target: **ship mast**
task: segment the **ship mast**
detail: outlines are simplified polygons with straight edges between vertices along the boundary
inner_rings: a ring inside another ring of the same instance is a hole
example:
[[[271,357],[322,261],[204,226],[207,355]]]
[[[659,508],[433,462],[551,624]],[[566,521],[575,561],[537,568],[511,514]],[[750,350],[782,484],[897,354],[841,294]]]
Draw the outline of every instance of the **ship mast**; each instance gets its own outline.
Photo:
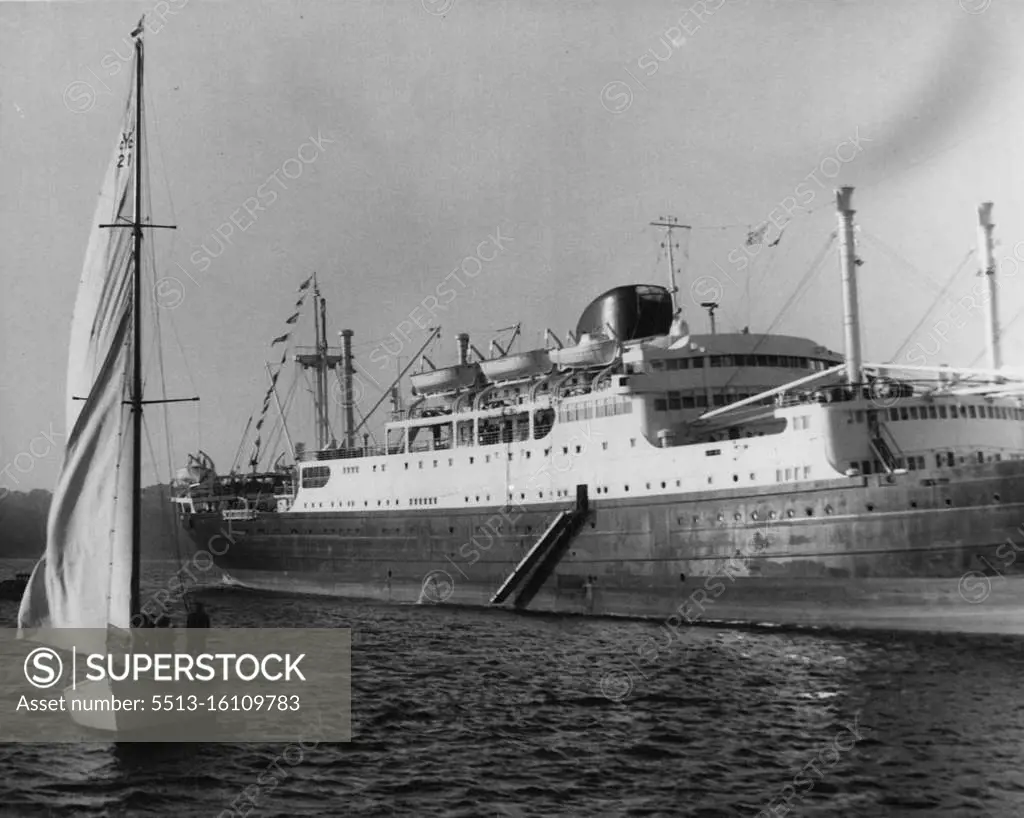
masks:
[[[987,300],[986,323],[986,347],[989,370],[996,371],[1001,368],[1001,354],[999,332],[996,269],[994,258],[993,229],[992,215],[993,203],[985,202],[978,206],[978,238],[982,264],[981,274],[985,276]]]
[[[328,372],[334,369],[342,359],[341,355],[331,354],[327,341],[326,299],[321,296],[315,271],[313,277],[315,341],[315,350],[313,354],[301,354],[296,356],[296,360],[302,367],[315,369],[314,411],[318,449],[322,450],[328,447],[330,435],[328,389]]]
[[[676,284],[676,271],[674,260],[672,230],[677,229],[691,230],[691,225],[680,224],[675,217],[662,217],[660,221],[650,222],[652,226],[666,228],[666,241],[660,246],[667,247],[669,266],[669,289],[672,305],[672,314],[674,318],[680,311],[678,304],[678,288]]]
[[[847,382],[851,385],[858,385],[862,379],[862,363],[856,271],[859,261],[856,257],[855,240],[855,231],[853,219],[855,212],[852,208],[852,196],[854,188],[848,186],[836,191],[837,212],[840,242],[840,252],[843,292],[844,323],[846,370]]]

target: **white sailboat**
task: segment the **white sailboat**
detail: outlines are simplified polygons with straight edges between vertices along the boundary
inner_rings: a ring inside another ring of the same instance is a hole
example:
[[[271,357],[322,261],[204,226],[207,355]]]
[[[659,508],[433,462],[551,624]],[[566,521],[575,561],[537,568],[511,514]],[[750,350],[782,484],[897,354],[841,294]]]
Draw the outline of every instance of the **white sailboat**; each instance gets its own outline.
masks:
[[[67,451],[49,509],[46,549],[28,581],[18,615],[19,636],[61,648],[103,652],[119,641],[122,648],[132,639],[131,627],[140,625],[140,508],[143,393],[141,363],[141,273],[143,230],[155,227],[143,218],[143,47],[141,22],[135,33],[135,76],[123,115],[121,131],[102,188],[77,293],[69,346],[66,406]],[[73,720],[83,726],[113,733],[131,732],[182,719],[181,715],[165,712],[85,711],[71,701],[121,698],[112,682],[82,682],[65,690],[64,698]],[[87,641],[79,629],[91,629],[106,636]]]

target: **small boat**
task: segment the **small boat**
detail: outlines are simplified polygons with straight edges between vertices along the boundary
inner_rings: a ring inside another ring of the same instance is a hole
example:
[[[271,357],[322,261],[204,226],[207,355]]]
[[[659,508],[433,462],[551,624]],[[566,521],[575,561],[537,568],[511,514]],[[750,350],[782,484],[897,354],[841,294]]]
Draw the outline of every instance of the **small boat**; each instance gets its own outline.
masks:
[[[18,615],[19,637],[66,651],[106,652],[111,645],[136,646],[146,643],[139,585],[141,558],[141,490],[142,412],[147,401],[143,399],[142,346],[142,233],[156,226],[143,210],[143,49],[141,24],[134,33],[134,79],[113,155],[103,182],[78,287],[68,352],[66,422],[68,436],[65,457],[50,504],[45,552],[26,581]],[[120,682],[75,682],[64,690],[64,702],[75,725],[119,736],[157,728],[160,742],[185,729],[193,714],[164,710],[125,710],[114,704]],[[194,716],[209,719],[211,714],[196,712]]]
[[[27,586],[30,574],[26,573],[16,573],[14,579],[0,581],[0,600],[9,601],[19,601],[22,597]]]
[[[546,349],[539,349],[525,352],[508,354],[504,357],[481,361],[479,365],[485,377],[492,383],[496,383],[521,379],[547,373],[552,367],[551,357]]]
[[[471,387],[475,384],[481,371],[481,364],[459,364],[452,366],[418,373],[410,376],[414,395],[429,395],[455,391]]]
[[[618,345],[615,340],[596,337],[588,334],[583,334],[575,346],[549,351],[550,359],[561,369],[579,369],[597,367],[610,365],[618,355]]]

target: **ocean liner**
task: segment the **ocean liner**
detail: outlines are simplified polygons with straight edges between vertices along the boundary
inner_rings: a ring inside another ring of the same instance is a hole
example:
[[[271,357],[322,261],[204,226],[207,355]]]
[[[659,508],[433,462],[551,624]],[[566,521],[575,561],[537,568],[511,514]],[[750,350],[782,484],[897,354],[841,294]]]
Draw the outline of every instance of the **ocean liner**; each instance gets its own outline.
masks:
[[[1016,557],[1024,542],[1024,414],[1020,378],[1001,364],[990,202],[978,208],[979,257],[986,315],[987,369],[870,364],[861,357],[852,187],[836,191],[845,352],[839,355],[804,337],[714,331],[715,302],[708,302],[712,332],[691,334],[676,303],[675,267],[669,287],[624,284],[586,305],[568,345],[549,334],[547,348],[482,355],[459,333],[454,364],[412,374],[413,403],[392,415],[380,446],[358,441],[353,417],[351,331],[344,331],[341,355],[327,347],[326,314],[318,295],[317,347],[296,360],[317,374],[319,447],[296,453],[294,466],[241,476],[218,476],[207,458],[194,459],[174,499],[182,525],[231,582],[256,589],[392,601],[501,606],[547,612],[668,618],[673,623],[718,621],[794,625],[1024,633],[1024,604]],[[341,443],[329,439],[326,383],[333,371],[341,384],[346,428]]]

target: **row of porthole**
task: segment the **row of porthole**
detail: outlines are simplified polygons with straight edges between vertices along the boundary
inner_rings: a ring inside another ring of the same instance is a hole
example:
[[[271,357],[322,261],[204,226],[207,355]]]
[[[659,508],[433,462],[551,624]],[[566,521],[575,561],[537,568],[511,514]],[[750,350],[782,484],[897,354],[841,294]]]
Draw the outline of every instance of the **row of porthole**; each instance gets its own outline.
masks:
[[[761,515],[756,510],[750,513],[751,520],[757,521],[761,519]],[[834,510],[831,505],[826,505],[823,512],[827,515],[832,515]],[[767,520],[774,520],[779,517],[773,509],[767,516]],[[786,517],[790,519],[795,518],[795,511],[789,508],[786,512]],[[808,506],[805,510],[806,517],[810,517],[814,516],[814,510]],[[739,512],[735,512],[733,516],[734,521],[742,521],[743,515]],[[724,513],[718,513],[716,518],[718,522],[725,522],[725,517]],[[698,523],[700,519],[699,515],[693,515],[692,519],[694,523]]]
[[[778,519],[775,510],[768,512],[767,519],[772,520]],[[833,509],[831,505],[826,505],[824,511],[826,515],[833,515]],[[756,521],[760,519],[759,512],[753,511],[750,516],[752,520]],[[791,519],[795,517],[795,511],[790,509],[786,511],[786,517]],[[813,508],[805,508],[806,517],[812,517],[814,514]],[[993,495],[993,502],[997,503],[1001,501],[1001,496],[998,492]],[[869,502],[866,506],[866,510],[870,512],[875,511],[875,505]],[[945,498],[944,503],[946,507],[952,507],[953,503],[950,498]],[[736,511],[733,518],[736,521],[740,521],[743,515]],[[724,522],[724,514],[720,513],[717,516],[717,522]],[[913,509],[917,509],[918,506],[916,501],[911,501],[909,506]],[[693,515],[693,523],[699,522],[699,515]]]

